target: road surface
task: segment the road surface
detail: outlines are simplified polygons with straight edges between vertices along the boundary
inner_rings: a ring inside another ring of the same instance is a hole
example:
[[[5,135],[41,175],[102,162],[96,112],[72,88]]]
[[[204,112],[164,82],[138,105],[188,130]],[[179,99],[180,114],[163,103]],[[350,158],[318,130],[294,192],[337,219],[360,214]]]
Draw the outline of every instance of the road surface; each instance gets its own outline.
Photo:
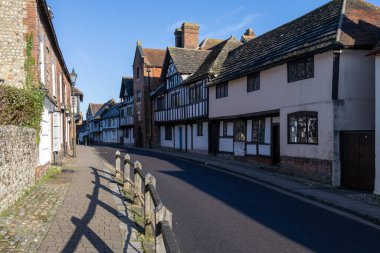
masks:
[[[211,252],[223,253],[256,252],[361,252],[380,252],[380,230],[353,220],[312,204],[308,203],[248,180],[194,163],[155,153],[150,151],[130,148],[119,149],[124,157],[126,150],[130,154],[132,161],[138,160],[142,163],[144,174],[149,172],[157,178],[157,189],[163,202],[173,213],[173,230],[182,253]],[[97,146],[96,150],[102,158],[112,165],[115,163],[114,158],[116,148]]]

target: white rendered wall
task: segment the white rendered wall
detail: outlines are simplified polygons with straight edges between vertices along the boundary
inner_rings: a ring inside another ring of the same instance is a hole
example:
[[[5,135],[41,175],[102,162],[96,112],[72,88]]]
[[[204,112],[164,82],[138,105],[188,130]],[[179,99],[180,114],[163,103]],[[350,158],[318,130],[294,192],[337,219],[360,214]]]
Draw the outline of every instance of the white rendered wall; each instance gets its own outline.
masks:
[[[173,136],[172,140],[165,140],[165,126],[161,126],[160,129],[160,143],[161,147],[165,147],[174,148],[174,133],[172,133],[172,138]]]
[[[45,100],[42,117],[41,124],[40,142],[39,145],[39,165],[44,165],[49,162],[51,161],[51,154],[52,156],[51,147],[52,140],[51,131],[51,116],[48,111],[47,105],[47,101]]]
[[[201,136],[197,136],[197,124],[193,124],[193,150],[196,151],[208,151],[208,125],[207,121],[202,123],[203,127],[203,135]],[[190,140],[190,138],[187,139]]]
[[[376,99],[376,115],[375,117],[376,121],[375,142],[375,162],[376,166],[375,177],[375,188],[374,193],[380,195],[380,56],[376,56],[376,78],[375,85],[376,89],[375,93]]]

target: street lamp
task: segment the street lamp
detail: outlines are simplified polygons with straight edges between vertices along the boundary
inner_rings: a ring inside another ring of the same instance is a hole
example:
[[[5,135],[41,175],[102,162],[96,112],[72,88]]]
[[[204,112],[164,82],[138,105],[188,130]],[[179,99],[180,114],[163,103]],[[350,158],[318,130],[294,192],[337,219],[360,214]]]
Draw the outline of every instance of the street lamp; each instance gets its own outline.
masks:
[[[75,94],[74,89],[73,91],[77,79],[77,75],[73,67],[71,74],[70,72],[70,80],[72,85],[72,89],[71,93],[72,97],[72,123],[73,137],[72,141],[73,147],[73,156],[75,159],[76,155],[76,134],[75,123],[74,112],[75,102],[74,104],[75,98]]]

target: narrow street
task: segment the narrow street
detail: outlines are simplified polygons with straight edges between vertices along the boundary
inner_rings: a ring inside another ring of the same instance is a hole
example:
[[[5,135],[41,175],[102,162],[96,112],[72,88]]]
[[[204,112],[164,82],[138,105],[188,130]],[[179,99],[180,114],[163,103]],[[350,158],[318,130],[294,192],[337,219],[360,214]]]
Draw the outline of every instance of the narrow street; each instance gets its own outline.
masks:
[[[380,252],[380,245],[377,240],[380,236],[380,231],[374,228],[321,208],[241,178],[237,177],[196,164],[139,149],[126,148],[121,151],[123,156],[127,151],[131,156],[132,161],[138,160],[142,163],[144,173],[152,173],[157,179],[157,187],[161,198],[165,204],[173,213],[173,222],[174,232],[182,252],[313,252]],[[99,146],[95,148],[99,155],[114,166],[114,156],[116,148]]]

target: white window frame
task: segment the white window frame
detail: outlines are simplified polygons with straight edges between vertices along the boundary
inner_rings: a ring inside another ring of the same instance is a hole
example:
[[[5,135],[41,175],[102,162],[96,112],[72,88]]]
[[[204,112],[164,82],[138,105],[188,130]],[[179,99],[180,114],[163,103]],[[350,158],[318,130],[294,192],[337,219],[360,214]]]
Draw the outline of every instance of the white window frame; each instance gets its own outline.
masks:
[[[40,73],[40,82],[43,84],[45,84],[45,56],[44,52],[45,48],[44,47],[44,43],[43,38],[40,38],[39,45],[39,55]]]
[[[56,88],[57,84],[56,79],[56,73],[55,62],[56,61],[52,60],[52,93],[53,97],[56,97]]]

